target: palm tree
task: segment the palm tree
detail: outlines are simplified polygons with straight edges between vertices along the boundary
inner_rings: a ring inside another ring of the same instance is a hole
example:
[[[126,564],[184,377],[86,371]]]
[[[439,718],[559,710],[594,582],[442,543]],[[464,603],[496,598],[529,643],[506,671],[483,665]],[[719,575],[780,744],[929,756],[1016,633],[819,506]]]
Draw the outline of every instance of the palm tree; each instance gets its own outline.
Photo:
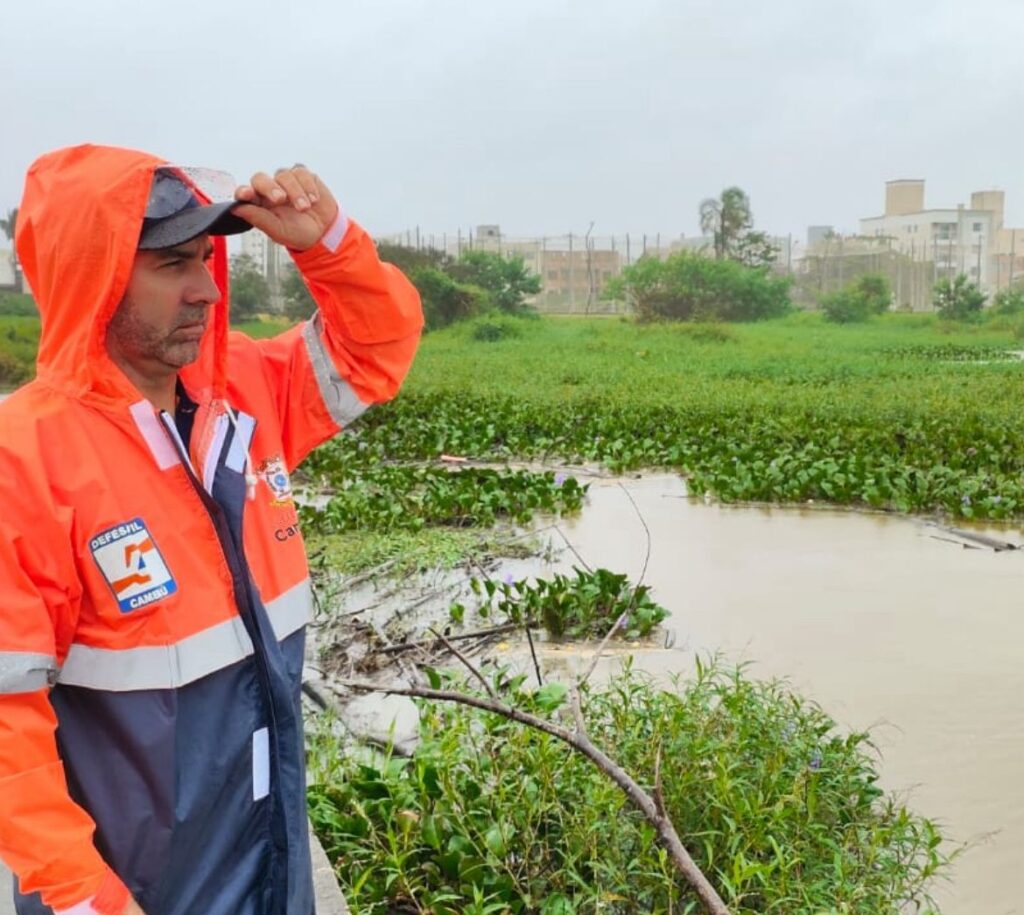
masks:
[[[3,231],[9,241],[13,241],[15,234],[18,211],[18,207],[9,210],[5,218],[0,218],[0,231]]]
[[[700,225],[702,232],[713,237],[713,242],[716,259],[721,259],[732,255],[740,238],[753,224],[749,197],[741,188],[734,186],[723,190],[719,198],[708,198],[701,203],[699,210]]]

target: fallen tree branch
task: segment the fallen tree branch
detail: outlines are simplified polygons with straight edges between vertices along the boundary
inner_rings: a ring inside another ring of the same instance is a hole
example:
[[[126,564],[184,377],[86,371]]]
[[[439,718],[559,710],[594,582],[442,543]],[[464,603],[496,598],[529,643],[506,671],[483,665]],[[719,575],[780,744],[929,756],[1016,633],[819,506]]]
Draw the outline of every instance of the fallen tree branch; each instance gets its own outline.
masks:
[[[577,729],[573,731],[499,701],[452,691],[413,686],[409,687],[385,686],[361,681],[343,680],[338,683],[353,690],[383,693],[460,704],[493,713],[548,734],[565,743],[586,757],[621,789],[629,801],[655,829],[661,844],[667,850],[679,872],[693,889],[710,915],[729,915],[729,910],[717,892],[686,850],[670,819],[659,811],[653,799],[626,771],[592,743],[585,730],[581,729],[582,715],[578,694],[574,691],[574,715],[577,719]]]

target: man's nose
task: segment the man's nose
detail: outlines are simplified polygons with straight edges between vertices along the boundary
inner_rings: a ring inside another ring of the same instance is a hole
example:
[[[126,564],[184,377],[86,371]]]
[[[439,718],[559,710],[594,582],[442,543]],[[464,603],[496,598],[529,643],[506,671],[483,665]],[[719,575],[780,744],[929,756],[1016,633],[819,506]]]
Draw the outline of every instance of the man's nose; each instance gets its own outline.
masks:
[[[186,293],[186,301],[190,304],[208,306],[219,300],[221,294],[209,270],[205,264],[200,264],[195,274],[194,282],[190,284],[189,288]]]

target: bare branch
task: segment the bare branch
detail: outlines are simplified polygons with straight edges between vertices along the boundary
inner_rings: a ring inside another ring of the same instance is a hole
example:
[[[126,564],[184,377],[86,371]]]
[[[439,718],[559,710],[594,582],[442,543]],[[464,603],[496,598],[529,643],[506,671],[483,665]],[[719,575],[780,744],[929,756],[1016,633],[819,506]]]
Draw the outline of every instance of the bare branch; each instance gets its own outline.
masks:
[[[585,756],[621,789],[631,803],[655,829],[661,843],[669,853],[678,870],[694,890],[710,915],[729,915],[729,909],[684,847],[670,819],[659,812],[654,801],[630,775],[591,742],[585,731],[581,734],[498,701],[456,692],[422,687],[398,687],[346,680],[339,684],[355,690],[377,692],[461,704],[496,714],[548,734],[562,741]],[[578,704],[578,693],[574,690],[574,701]]]
[[[652,546],[652,539],[650,529],[639,507],[627,489],[620,482],[619,485],[630,501],[645,531],[646,541],[645,556],[640,578],[634,588],[632,597],[626,608],[606,634],[582,677],[577,680],[577,686],[581,686],[588,681],[608,645],[615,633],[625,622],[635,607],[636,596],[646,576],[650,559]]]
[[[448,636],[450,642],[489,637],[514,631],[519,628],[519,624],[510,623]],[[397,653],[420,648],[436,647],[437,639],[410,642],[402,642],[380,648],[380,652],[386,654]]]
[[[538,684],[540,686],[544,685],[541,671],[530,627],[529,621],[525,621],[524,628],[528,642]]]
[[[455,655],[458,659],[476,679],[480,682],[491,699],[497,700],[497,695],[486,679],[476,666],[457,650],[451,642],[441,633],[433,629],[428,630],[442,641],[451,653]]]
[[[576,549],[560,526],[553,525],[554,530],[561,536],[567,547],[588,572],[593,573],[593,569],[586,561]]]

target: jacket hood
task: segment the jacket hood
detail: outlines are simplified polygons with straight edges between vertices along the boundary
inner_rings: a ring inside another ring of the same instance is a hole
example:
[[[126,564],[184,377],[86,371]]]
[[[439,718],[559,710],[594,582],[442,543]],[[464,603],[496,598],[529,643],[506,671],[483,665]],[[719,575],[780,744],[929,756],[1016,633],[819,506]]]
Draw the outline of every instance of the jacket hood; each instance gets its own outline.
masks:
[[[74,396],[113,406],[137,402],[142,395],[108,356],[105,343],[107,326],[128,287],[154,170],[166,162],[150,154],[122,148],[82,145],[46,153],[29,167],[16,230],[16,250],[26,278],[41,312],[42,328],[36,368],[39,379]],[[211,322],[202,342],[198,360],[181,371],[182,381],[196,394],[205,398],[224,396],[228,322],[227,256],[224,238],[211,238],[214,245],[213,274],[222,298],[212,307]]]

